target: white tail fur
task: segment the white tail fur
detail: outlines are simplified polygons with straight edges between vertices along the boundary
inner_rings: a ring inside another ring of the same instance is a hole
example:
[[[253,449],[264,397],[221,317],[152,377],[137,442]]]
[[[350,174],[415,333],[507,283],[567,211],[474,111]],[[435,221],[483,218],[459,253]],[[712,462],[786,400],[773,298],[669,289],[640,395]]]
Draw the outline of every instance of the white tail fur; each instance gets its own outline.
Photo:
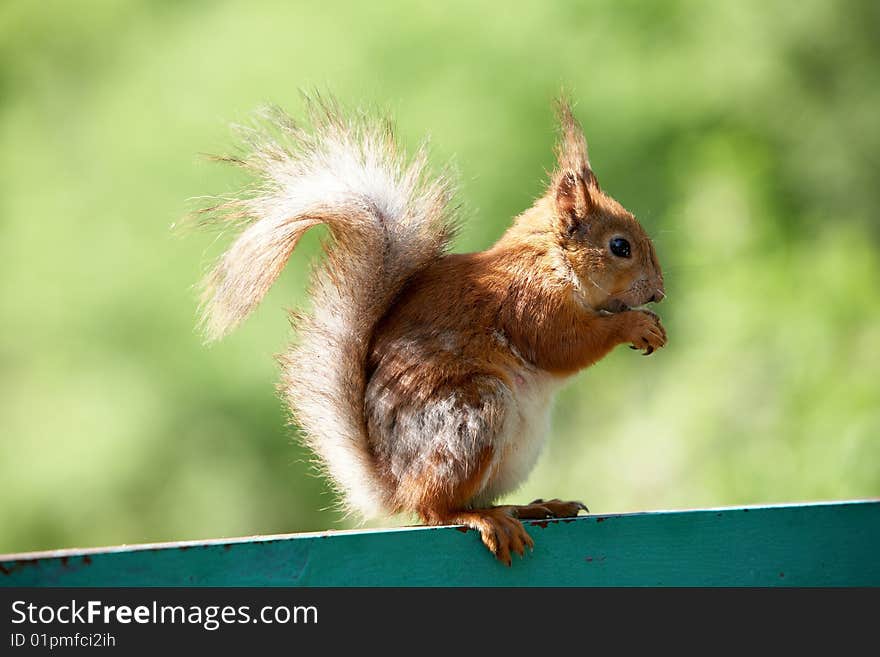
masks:
[[[345,116],[333,100],[308,100],[312,129],[300,127],[278,108],[267,111],[259,127],[243,130],[248,152],[244,157],[222,157],[254,173],[257,188],[205,210],[210,221],[243,224],[243,230],[203,282],[202,323],[209,340],[224,336],[254,309],[280,273],[303,233],[316,224],[328,225],[332,239],[323,262],[312,274],[312,314],[296,316],[293,322],[299,339],[281,359],[283,373],[280,387],[305,438],[342,495],[346,506],[368,518],[383,511],[389,495],[374,471],[364,419],[365,363],[373,329],[408,278],[445,252],[454,228],[449,203],[453,191],[447,176],[426,177],[426,148],[422,147],[409,162],[396,143],[390,124],[360,116]]]

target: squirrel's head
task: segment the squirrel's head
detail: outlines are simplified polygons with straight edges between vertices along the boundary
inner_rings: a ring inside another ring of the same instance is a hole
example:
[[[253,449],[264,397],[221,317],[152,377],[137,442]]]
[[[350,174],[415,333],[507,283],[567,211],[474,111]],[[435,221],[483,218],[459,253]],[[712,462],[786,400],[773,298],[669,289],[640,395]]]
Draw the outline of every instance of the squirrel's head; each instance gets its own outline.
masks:
[[[566,102],[559,102],[559,112],[562,134],[557,150],[558,168],[553,177],[549,192],[554,208],[555,219],[553,229],[572,273],[582,301],[596,310],[616,312],[662,300],[665,296],[662,272],[650,239],[636,218],[615,200],[602,192],[588,161],[586,142],[580,127]]]

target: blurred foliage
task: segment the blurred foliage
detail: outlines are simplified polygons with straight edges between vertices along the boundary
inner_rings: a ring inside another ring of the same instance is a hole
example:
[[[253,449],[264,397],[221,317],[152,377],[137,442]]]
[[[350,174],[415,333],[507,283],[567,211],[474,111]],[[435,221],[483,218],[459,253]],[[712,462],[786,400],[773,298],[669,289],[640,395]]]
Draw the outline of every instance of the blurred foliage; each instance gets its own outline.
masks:
[[[880,124],[880,4],[873,2],[636,2],[398,3],[174,2],[10,2],[0,9],[0,552],[342,527],[325,484],[309,471],[309,455],[295,444],[274,390],[275,360],[289,336],[282,307],[303,304],[305,273],[319,251],[311,235],[254,318],[222,344],[205,349],[194,329],[194,282],[224,244],[208,234],[174,237],[168,226],[194,206],[191,197],[228,191],[243,182],[239,173],[201,160],[198,153],[228,151],[232,140],[226,126],[269,100],[301,113],[300,88],[330,89],[348,103],[379,107],[393,115],[408,146],[430,131],[435,163],[456,162],[467,219],[458,249],[485,249],[541,191],[554,137],[550,101],[563,85],[571,91],[590,143],[592,161],[603,187],[636,213],[655,238],[667,278],[668,301],[659,307],[672,339],[669,348],[646,360],[623,348],[575,379],[557,401],[552,442],[517,499],[552,496],[583,499],[596,511],[870,497],[880,494],[880,188],[877,182]]]

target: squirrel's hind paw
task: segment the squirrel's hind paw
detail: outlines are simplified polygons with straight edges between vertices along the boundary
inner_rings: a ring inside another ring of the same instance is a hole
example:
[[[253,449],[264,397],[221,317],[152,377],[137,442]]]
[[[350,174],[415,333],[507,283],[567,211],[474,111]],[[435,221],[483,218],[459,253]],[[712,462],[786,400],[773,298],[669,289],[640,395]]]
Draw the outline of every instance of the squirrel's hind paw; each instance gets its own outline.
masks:
[[[534,542],[520,520],[538,520],[550,518],[564,518],[577,516],[580,511],[589,512],[588,508],[580,501],[563,501],[558,499],[546,500],[538,499],[527,505],[511,506],[499,506],[459,512],[447,518],[448,522],[460,524],[479,531],[483,543],[501,562],[509,566],[512,562],[512,552],[524,556],[525,548],[534,549]]]
[[[515,507],[503,506],[460,512],[449,518],[451,522],[464,525],[479,531],[482,541],[497,559],[508,566],[512,563],[512,551],[524,557],[525,548],[533,549],[534,541],[526,531],[524,526],[515,516]]]
[[[589,509],[582,502],[576,501],[563,501],[559,499],[545,500],[541,499],[537,499],[527,505],[513,507],[517,518],[530,520],[552,518],[565,518],[577,516],[581,510],[589,514]]]

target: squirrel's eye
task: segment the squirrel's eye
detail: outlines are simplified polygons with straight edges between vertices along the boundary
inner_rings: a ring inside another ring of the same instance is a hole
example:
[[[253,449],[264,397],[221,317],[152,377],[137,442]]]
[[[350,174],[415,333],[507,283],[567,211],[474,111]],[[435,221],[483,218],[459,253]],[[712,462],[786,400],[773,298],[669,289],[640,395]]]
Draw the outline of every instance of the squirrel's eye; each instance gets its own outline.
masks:
[[[610,240],[609,245],[610,251],[616,256],[624,258],[629,258],[631,255],[630,243],[624,238],[617,237]]]

